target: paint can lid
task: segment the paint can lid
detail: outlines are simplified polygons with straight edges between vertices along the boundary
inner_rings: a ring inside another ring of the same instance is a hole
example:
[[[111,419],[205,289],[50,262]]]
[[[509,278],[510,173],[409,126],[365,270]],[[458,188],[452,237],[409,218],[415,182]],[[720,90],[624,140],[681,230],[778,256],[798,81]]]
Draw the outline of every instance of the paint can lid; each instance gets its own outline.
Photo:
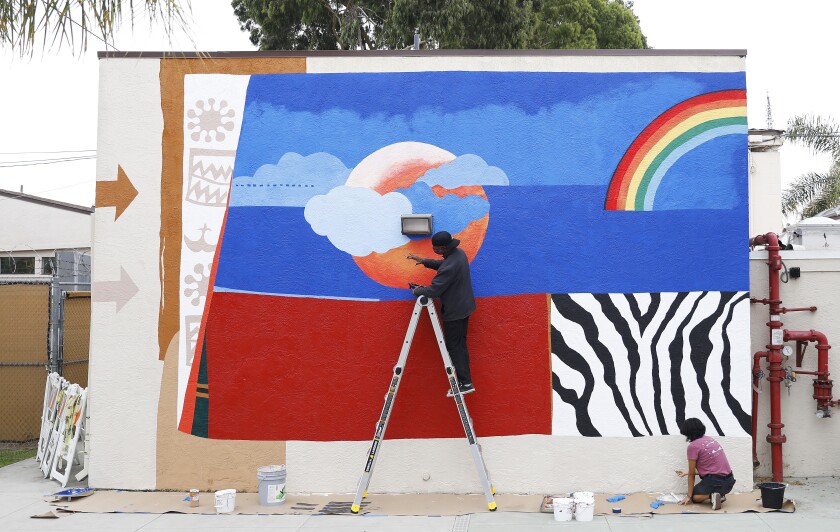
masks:
[[[286,467],[285,465],[269,465],[267,466],[262,466],[258,468],[258,473],[274,473],[282,471],[285,471]]]

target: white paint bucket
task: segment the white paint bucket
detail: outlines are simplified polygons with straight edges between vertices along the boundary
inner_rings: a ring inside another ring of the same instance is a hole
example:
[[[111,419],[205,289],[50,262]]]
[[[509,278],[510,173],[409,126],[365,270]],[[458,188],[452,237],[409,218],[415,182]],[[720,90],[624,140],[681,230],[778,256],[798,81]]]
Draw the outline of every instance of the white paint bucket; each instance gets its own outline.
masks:
[[[215,492],[215,507],[218,514],[231,513],[235,508],[236,489],[226,489]]]
[[[593,492],[585,491],[580,491],[576,492],[573,492],[571,496],[572,498],[577,499],[593,499],[594,501],[594,494]]]
[[[273,506],[281,504],[285,501],[286,469],[286,465],[272,465],[258,468],[257,476],[259,484],[258,490],[259,498],[259,504],[262,506]]]
[[[553,509],[555,521],[571,521],[573,516],[574,506],[574,502],[573,498],[563,497],[552,498]]]
[[[582,497],[583,498],[574,497],[574,518],[578,521],[592,521],[594,516],[594,510],[595,504],[594,497],[590,498]]]

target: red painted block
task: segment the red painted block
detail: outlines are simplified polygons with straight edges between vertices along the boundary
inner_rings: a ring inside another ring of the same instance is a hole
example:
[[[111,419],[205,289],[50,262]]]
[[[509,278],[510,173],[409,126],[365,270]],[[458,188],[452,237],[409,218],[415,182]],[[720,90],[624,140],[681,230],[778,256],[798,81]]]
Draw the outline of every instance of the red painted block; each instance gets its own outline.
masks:
[[[220,439],[337,441],[342,440],[369,440],[373,433],[410,318],[414,301],[357,302],[214,292],[206,326],[206,342],[209,401],[209,437]],[[466,397],[478,436],[551,434],[551,383],[548,302],[545,294],[481,298],[471,319],[468,340],[475,393]],[[422,314],[387,433],[387,439],[464,437],[453,400],[444,396],[448,385],[427,312]]]

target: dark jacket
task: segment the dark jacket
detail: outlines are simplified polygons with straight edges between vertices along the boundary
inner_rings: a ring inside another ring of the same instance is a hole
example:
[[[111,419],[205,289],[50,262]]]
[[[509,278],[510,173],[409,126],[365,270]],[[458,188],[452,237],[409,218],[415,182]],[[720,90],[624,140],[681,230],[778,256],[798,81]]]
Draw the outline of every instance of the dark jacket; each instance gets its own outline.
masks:
[[[426,268],[435,269],[437,273],[428,287],[419,287],[412,292],[417,296],[423,295],[434,298],[440,298],[441,304],[441,312],[443,321],[451,321],[465,318],[471,315],[476,307],[471,280],[469,262],[465,252],[458,247],[444,253],[444,260],[423,259],[422,263]]]

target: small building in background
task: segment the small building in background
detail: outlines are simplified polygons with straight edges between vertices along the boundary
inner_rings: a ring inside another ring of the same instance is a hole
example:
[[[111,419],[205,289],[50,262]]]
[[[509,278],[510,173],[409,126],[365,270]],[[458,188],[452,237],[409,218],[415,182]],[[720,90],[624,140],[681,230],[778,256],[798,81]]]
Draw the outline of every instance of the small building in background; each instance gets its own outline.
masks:
[[[43,198],[27,194],[0,189],[0,266],[0,275],[54,275],[60,260],[67,263],[62,265],[62,269],[74,277],[87,275],[89,279],[93,207],[86,207]]]
[[[827,248],[840,249],[840,219],[834,219],[822,214],[802,220],[785,228],[785,235],[787,239],[787,243],[793,245],[795,250],[801,248],[818,250]],[[839,208],[834,208],[836,212]]]

